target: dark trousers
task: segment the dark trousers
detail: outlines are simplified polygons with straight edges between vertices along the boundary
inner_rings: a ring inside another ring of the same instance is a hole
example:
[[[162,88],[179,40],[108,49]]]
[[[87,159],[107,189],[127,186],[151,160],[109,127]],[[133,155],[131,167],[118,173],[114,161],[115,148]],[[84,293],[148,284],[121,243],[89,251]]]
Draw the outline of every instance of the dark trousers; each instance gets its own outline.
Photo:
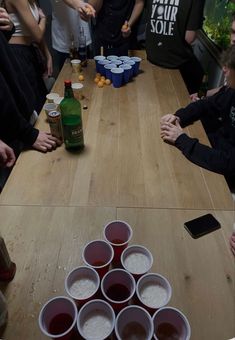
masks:
[[[182,77],[185,83],[188,90],[189,94],[197,93],[200,87],[204,73],[203,69],[197,58],[194,55],[190,60],[180,66],[179,69]]]
[[[53,62],[54,60],[53,67],[53,75],[56,79],[60,71],[63,66],[66,59],[69,58],[69,53],[65,53],[58,51],[54,49],[53,50]]]

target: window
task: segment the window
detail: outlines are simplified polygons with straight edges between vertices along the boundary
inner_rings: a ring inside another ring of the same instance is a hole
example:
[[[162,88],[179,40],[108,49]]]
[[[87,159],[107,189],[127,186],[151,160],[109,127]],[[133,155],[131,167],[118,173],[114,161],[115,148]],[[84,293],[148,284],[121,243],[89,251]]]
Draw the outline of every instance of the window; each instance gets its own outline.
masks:
[[[231,16],[234,11],[235,13],[235,3],[233,3],[228,0],[206,0],[205,6],[204,13],[205,18],[203,28],[204,31],[211,40],[218,46],[220,50],[226,49],[230,43],[230,36]]]

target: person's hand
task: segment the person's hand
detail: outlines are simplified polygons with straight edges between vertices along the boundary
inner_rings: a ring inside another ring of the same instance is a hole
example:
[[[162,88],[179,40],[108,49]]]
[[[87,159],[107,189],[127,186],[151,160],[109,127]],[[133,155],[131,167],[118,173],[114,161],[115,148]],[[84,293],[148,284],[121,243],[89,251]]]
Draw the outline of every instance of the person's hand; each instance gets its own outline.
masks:
[[[170,144],[175,144],[175,142],[180,135],[183,134],[183,131],[180,125],[178,119],[177,121],[176,119],[175,124],[169,123],[171,122],[166,122],[161,125],[161,138],[166,142]]]
[[[94,8],[90,4],[83,2],[85,1],[79,0],[78,0],[76,4],[76,8],[80,14],[81,19],[85,21],[88,21],[91,17],[95,17],[96,12]]]
[[[125,21],[125,22],[122,27],[121,29],[122,35],[125,39],[126,38],[130,36],[131,32],[131,28],[128,23],[128,21]]]
[[[9,15],[5,9],[1,7],[0,8],[0,30],[4,30],[11,31],[13,27],[13,24],[11,20],[10,19]]]
[[[47,132],[41,131],[40,130],[38,136],[33,146],[33,148],[39,151],[45,152],[50,151],[51,151],[57,147],[57,146],[61,145],[61,141]]]
[[[229,242],[230,244],[230,248],[234,256],[235,256],[235,233],[234,231],[230,238]]]
[[[200,100],[199,96],[198,98],[198,93],[195,93],[190,95],[190,100],[193,102]]]
[[[162,117],[161,118],[160,123],[161,125],[166,123],[170,123],[175,124],[177,120],[178,122],[180,121],[179,117],[175,116],[177,115],[171,114],[167,114]]]
[[[3,167],[12,167],[15,162],[16,158],[13,149],[11,148],[6,144],[2,141],[0,139],[0,166]]]

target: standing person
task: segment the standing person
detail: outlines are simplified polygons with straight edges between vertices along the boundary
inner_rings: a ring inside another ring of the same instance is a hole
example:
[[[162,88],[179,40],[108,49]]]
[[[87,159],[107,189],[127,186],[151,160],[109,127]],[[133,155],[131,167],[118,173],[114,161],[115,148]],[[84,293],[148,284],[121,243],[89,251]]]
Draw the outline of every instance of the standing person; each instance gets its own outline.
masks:
[[[53,57],[54,55],[54,72],[55,76],[57,76],[65,61],[69,57],[69,53],[71,44],[73,38],[76,45],[79,39],[80,28],[83,28],[86,39],[87,46],[91,44],[91,38],[88,23],[82,20],[80,16],[80,13],[66,5],[66,3],[62,1],[51,0],[52,10],[51,36],[52,38],[52,46],[54,50]]]
[[[35,95],[36,99],[33,104],[35,110],[39,113],[45,101],[47,90],[43,80],[43,76],[45,71],[49,77],[52,73],[52,58],[44,40],[44,35],[46,24],[46,18],[44,14],[37,5],[36,0],[5,0],[6,8],[15,27],[15,32],[12,36],[9,42],[14,53],[17,57],[18,62],[26,77]],[[42,55],[45,57],[46,63],[43,63]],[[27,85],[23,92],[27,93],[28,91]]]
[[[36,129],[26,120],[31,114],[31,108],[28,104],[23,92],[22,91],[21,83],[17,80],[24,78],[24,74],[22,72],[21,77],[17,78],[14,71],[15,63],[16,59],[6,39],[7,34],[2,30],[2,26],[0,24],[0,104],[1,109],[0,112],[0,139],[4,142],[8,144],[15,140],[19,140],[28,146],[31,146],[39,151],[46,152],[56,147],[56,145],[62,143],[49,133]],[[2,10],[0,7],[0,22],[1,24]]]
[[[0,122],[0,166],[7,168],[0,171],[0,192],[4,184],[16,159],[14,151],[19,152],[21,148],[20,143],[23,143],[34,148],[39,151],[46,152],[53,149],[61,142],[47,132],[37,130],[27,121],[32,112],[32,108],[28,102],[27,99],[22,91],[22,85],[28,80],[24,78],[24,73],[18,72],[18,78],[14,70],[16,63],[16,59],[6,39],[10,39],[11,34],[14,32],[14,28],[8,14],[5,9],[0,7],[0,92]],[[15,146],[14,150],[8,145]]]
[[[205,0],[171,0],[166,1],[154,0],[146,0],[147,12],[146,45],[147,58],[152,63],[162,67],[179,69],[190,95],[191,94],[198,92],[204,72],[199,62],[195,56],[191,45],[196,37],[196,31],[202,27],[203,19],[203,12]]]
[[[89,0],[89,4],[93,6],[97,12],[96,23],[94,30],[94,54],[96,55],[100,54],[101,47],[103,47],[103,52],[105,56],[113,54],[119,56],[124,55],[128,55],[128,52],[132,28],[142,12],[144,5],[144,0]]]

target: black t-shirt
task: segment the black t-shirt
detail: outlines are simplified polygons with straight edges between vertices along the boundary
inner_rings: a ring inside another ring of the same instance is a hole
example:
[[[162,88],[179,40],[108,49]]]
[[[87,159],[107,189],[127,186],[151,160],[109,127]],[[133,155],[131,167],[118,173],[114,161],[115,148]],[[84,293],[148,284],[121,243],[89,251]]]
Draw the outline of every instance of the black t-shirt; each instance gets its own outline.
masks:
[[[98,15],[96,24],[95,29],[95,34],[99,40],[107,44],[112,44],[117,46],[122,44],[124,38],[122,37],[121,30],[123,24],[130,18],[134,6],[135,0],[104,0],[103,5]]]
[[[186,30],[196,30],[202,28],[203,16],[204,0],[147,0],[147,13],[146,48],[147,56],[148,60],[153,63],[168,68],[177,68],[181,65],[186,62],[192,57],[193,53],[191,46],[185,41],[185,34]]]

